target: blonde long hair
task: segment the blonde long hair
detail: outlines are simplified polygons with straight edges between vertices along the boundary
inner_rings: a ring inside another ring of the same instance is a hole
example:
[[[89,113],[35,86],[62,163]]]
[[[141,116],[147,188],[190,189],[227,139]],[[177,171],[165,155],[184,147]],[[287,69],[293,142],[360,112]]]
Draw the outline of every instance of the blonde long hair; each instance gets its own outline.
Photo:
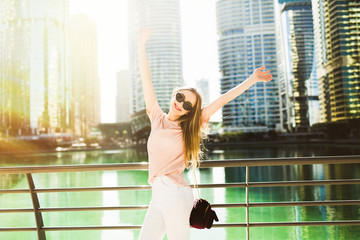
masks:
[[[184,142],[185,154],[185,163],[186,167],[196,168],[199,164],[199,161],[202,155],[201,144],[203,144],[203,139],[201,119],[202,103],[202,98],[199,92],[195,88],[189,87],[184,88],[180,88],[175,91],[182,91],[187,90],[191,92],[196,95],[196,102],[192,108],[192,110],[186,114],[180,117],[178,120],[182,129],[183,138]]]

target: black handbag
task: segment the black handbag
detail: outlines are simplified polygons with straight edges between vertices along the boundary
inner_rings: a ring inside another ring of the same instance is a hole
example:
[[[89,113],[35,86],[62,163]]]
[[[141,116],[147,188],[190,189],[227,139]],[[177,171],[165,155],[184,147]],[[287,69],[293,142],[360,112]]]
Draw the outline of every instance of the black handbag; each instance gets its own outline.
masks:
[[[196,179],[195,172],[194,170],[194,175],[195,185],[194,185],[197,191],[197,198],[194,203],[190,216],[190,226],[198,229],[202,229],[206,228],[209,229],[212,227],[213,223],[214,220],[218,222],[219,220],[214,210],[212,210],[211,205],[209,202],[204,199],[200,198],[200,195]]]
[[[193,208],[191,212],[190,219],[190,225],[195,228],[199,229],[203,229],[205,228],[209,229],[213,226],[213,221],[219,221],[215,211],[211,209],[211,207],[210,203],[205,200],[206,199],[199,199],[195,200]]]

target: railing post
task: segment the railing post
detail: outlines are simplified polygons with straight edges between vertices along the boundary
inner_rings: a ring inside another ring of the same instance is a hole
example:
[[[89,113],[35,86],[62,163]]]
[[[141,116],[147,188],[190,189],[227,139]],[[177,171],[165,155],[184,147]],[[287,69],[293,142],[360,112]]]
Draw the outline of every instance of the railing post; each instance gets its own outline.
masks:
[[[35,190],[35,187],[33,179],[31,173],[27,173],[26,175],[32,200],[35,217],[36,225],[38,236],[38,240],[46,240],[46,236],[44,231],[42,231],[43,225],[44,227],[42,215],[39,211],[40,206],[37,194],[34,190]]]
[[[245,186],[246,194],[246,239],[249,240],[250,240],[249,233],[249,221],[250,223],[249,216],[249,166],[246,166],[246,188]]]

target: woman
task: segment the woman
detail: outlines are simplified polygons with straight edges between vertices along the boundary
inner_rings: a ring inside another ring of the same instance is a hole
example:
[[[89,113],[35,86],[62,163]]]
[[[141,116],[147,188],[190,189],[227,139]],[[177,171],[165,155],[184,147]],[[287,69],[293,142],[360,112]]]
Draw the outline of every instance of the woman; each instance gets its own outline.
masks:
[[[190,232],[189,219],[194,200],[191,189],[184,179],[183,174],[185,167],[197,167],[200,154],[201,130],[203,123],[207,123],[212,115],[227,103],[242,93],[258,81],[270,81],[272,78],[270,71],[262,72],[265,67],[258,68],[254,72],[246,81],[224,94],[207,106],[202,109],[202,101],[200,96],[196,89],[190,88],[183,88],[179,89],[172,94],[172,99],[169,113],[165,114],[160,108],[156,99],[152,83],[150,70],[147,59],[145,45],[152,33],[149,29],[140,29],[137,45],[140,74],[142,81],[143,90],[147,112],[151,122],[151,131],[148,142],[149,170],[149,182],[152,186],[152,197],[140,234],[139,239],[153,240],[162,239],[166,231],[169,240],[180,239],[182,240],[189,239]]]

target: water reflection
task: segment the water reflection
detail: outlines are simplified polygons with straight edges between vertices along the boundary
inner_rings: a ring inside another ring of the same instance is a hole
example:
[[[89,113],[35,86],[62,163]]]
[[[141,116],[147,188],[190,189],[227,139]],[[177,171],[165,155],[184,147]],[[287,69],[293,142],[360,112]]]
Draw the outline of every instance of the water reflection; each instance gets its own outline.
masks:
[[[252,144],[241,144],[237,146],[231,148],[215,149],[215,151],[211,151],[206,154],[206,159],[213,159],[217,157],[221,157],[223,159],[237,159],[260,158],[271,158],[294,157],[302,157],[325,156],[360,155],[360,146],[356,145],[344,144],[325,144],[321,143],[297,144],[288,144],[268,143],[260,145],[255,144],[251,143]],[[218,151],[222,152],[220,155]]]
[[[317,186],[279,187],[261,187],[250,189],[250,202],[287,201],[313,201],[336,200],[356,200],[360,199],[360,187],[357,185],[345,185],[323,186]],[[312,179],[317,180],[342,179],[359,178],[360,168],[359,164],[346,164],[342,165],[314,165],[310,166],[254,167],[250,167],[250,181],[257,182],[288,180],[289,181],[308,180]],[[259,222],[282,221],[286,222],[291,221],[335,221],[360,219],[360,212],[359,206],[321,206],[317,207],[286,207],[250,208],[250,217],[251,221]],[[296,236],[288,235],[289,239],[358,239],[360,233],[358,226],[334,226],[312,227],[304,226],[295,229]],[[227,182],[245,182],[245,168],[226,168],[225,178]],[[263,239],[261,237],[271,232],[273,239],[288,239],[284,237],[284,229],[268,231],[262,229],[250,235],[256,239]],[[227,199],[237,199],[238,202],[245,202],[245,195],[244,191],[231,189],[226,189],[226,193]],[[232,215],[231,210],[228,215]]]
[[[325,144],[280,144],[253,145],[240,145],[236,148],[222,149],[217,149],[206,153],[204,158],[213,160],[222,159],[239,159],[262,158],[297,157],[325,156],[346,155],[351,155],[360,154],[360,146],[355,145]],[[60,152],[56,153],[48,153],[13,156],[0,156],[0,167],[13,166],[57,165],[84,164],[118,163],[145,162],[147,161],[147,152],[145,148],[138,148],[136,149],[126,149],[99,151]]]
[[[117,191],[103,191],[102,194],[103,206],[106,207],[116,206],[120,206],[120,204],[119,200],[117,196],[118,195]],[[117,211],[105,211],[103,212],[102,221],[102,225],[107,226],[111,226],[115,223],[121,222],[120,221],[120,217]],[[118,181],[116,172],[104,172],[102,175],[102,185],[105,186],[112,187],[116,187]],[[102,231],[101,238],[102,239],[107,240],[112,238],[116,238],[120,239],[121,236],[125,238],[124,234],[126,234],[126,239],[133,239],[131,232],[124,232],[122,233],[118,231]]]
[[[25,175],[23,174],[0,174],[0,189],[11,189],[19,182],[24,178],[25,178]]]
[[[147,185],[147,171],[117,171],[32,174],[37,188],[51,188],[113,186]],[[146,149],[129,149],[127,150],[102,151],[44,154],[29,155],[11,159],[4,157],[0,161],[1,166],[38,165],[94,164],[111,163],[134,162],[147,161]],[[286,166],[250,167],[250,181],[259,182],[288,180],[288,181],[360,178],[360,166],[355,164],[336,165]],[[112,206],[139,205],[147,205],[151,197],[151,190],[139,191],[111,191],[39,194],[40,207]],[[337,185],[335,186],[311,186],[256,188],[250,190],[250,202],[287,201],[311,201],[360,199],[359,186],[351,185]],[[284,207],[250,208],[250,220],[256,222],[279,221],[326,221],[354,219],[360,219],[360,211],[358,206],[325,206],[320,207]],[[319,155],[331,155],[335,153],[348,154],[360,154],[360,147],[328,146],[293,145],[287,146],[242,146],[237,149],[217,150],[206,154],[206,159],[226,159],[306,156]],[[147,210],[134,211],[130,210],[123,211],[107,211],[47,213],[43,214],[45,226],[81,226],[104,225],[141,225]],[[315,240],[332,239],[360,239],[358,226],[329,226],[327,227],[307,227],[261,228],[251,229],[250,235],[252,239],[311,239]],[[49,239],[137,239],[139,231],[94,231],[50,232],[46,234]],[[198,181],[202,183],[218,183],[245,182],[245,168],[221,168],[200,169],[196,171]],[[201,189],[201,196],[213,203],[245,203],[245,188],[215,188],[213,189]],[[245,236],[245,228],[230,228],[228,229],[213,229],[205,231],[191,230],[192,239],[238,239]],[[18,194],[0,194],[0,200],[1,208],[22,208],[31,207],[31,200],[27,193],[24,197]],[[245,223],[245,208],[231,208],[225,209],[217,208],[217,212],[221,223]],[[26,178],[21,174],[0,175],[0,185],[2,189],[27,188]],[[20,227],[35,225],[33,215],[23,217],[19,226],[19,215],[6,215],[6,226]],[[0,239],[36,239],[32,233],[24,233],[21,238],[14,235],[0,233]],[[185,177],[189,182],[193,182],[192,172],[186,172]],[[0,228],[5,226],[1,220]]]
[[[0,154],[0,167],[21,166],[29,166],[52,165],[64,165],[87,164],[95,164],[118,163],[125,163],[140,162],[147,161],[147,153],[146,149],[129,149],[101,151],[92,151],[64,152],[46,153],[26,155],[20,155],[16,157],[2,156]]]

